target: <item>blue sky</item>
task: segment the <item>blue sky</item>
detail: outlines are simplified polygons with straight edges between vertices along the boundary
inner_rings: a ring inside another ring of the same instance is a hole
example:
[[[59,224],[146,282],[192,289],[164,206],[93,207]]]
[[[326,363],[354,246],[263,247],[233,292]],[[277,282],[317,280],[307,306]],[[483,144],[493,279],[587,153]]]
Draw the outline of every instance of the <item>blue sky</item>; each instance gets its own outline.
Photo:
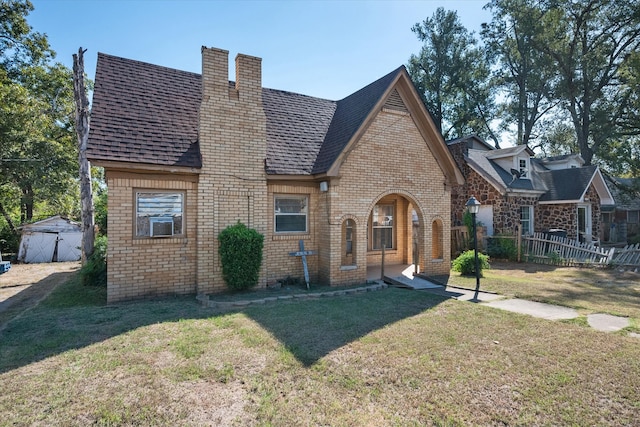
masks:
[[[407,62],[410,55],[419,52],[421,44],[410,29],[414,24],[432,16],[438,7],[457,11],[463,25],[478,34],[482,22],[490,21],[490,13],[482,9],[487,0],[429,1],[241,1],[183,0],[32,0],[35,9],[28,17],[28,21],[35,31],[47,34],[50,44],[57,54],[56,60],[72,68],[72,56],[81,47],[85,48],[85,72],[94,79],[97,51],[197,73],[201,72],[201,46],[222,48],[230,52],[230,80],[234,79],[233,61],[237,53],[261,57],[263,66],[263,86],[334,100],[341,99]]]

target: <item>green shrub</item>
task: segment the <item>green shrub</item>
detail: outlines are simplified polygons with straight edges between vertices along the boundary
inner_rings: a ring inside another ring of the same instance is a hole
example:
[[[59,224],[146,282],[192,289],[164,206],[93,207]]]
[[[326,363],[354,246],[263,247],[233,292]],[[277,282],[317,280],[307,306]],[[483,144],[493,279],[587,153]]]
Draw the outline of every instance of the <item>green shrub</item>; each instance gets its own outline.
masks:
[[[457,272],[459,272],[463,275],[475,275],[475,259],[474,250],[469,250],[464,252],[453,261],[452,265],[452,269]],[[481,278],[483,269],[490,269],[489,260],[489,256],[482,253],[478,252],[478,258],[479,274]]]
[[[490,258],[497,259],[506,259],[510,261],[515,261],[517,258],[517,247],[515,239],[503,237],[496,236],[492,237],[487,237],[487,254]]]
[[[83,285],[106,286],[107,282],[107,265],[106,261],[107,243],[107,236],[99,236],[95,238],[94,247],[94,252],[85,262],[80,271],[80,275]]]
[[[254,286],[258,283],[260,267],[262,260],[262,255],[264,236],[253,229],[250,229],[243,224],[239,222],[236,225],[228,227],[220,233],[219,238],[220,243],[219,250],[221,258],[223,277],[228,287],[232,290],[243,290],[248,289]]]

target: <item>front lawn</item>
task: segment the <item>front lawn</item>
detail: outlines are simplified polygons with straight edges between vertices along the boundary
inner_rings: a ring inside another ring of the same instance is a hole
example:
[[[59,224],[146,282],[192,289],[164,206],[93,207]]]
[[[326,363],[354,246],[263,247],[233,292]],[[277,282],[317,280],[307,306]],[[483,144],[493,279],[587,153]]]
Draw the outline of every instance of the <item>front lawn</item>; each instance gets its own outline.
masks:
[[[640,328],[640,273],[615,269],[595,268],[561,267],[529,263],[515,263],[491,262],[491,269],[484,271],[484,276],[481,280],[481,290],[495,292],[505,296],[516,297],[540,302],[544,302],[576,308],[583,314],[603,313],[634,318]],[[475,287],[475,278],[462,276],[453,272],[448,283],[454,286]]]
[[[78,296],[87,290],[73,281],[59,287],[45,302],[8,323],[0,338],[0,425],[333,425],[634,425],[640,406],[640,346],[638,338],[602,333],[577,325],[536,319],[475,304],[442,298],[423,292],[392,288],[359,294],[251,306],[235,312],[220,312],[200,307],[194,298],[173,298],[108,306],[95,302],[95,295],[83,302]]]

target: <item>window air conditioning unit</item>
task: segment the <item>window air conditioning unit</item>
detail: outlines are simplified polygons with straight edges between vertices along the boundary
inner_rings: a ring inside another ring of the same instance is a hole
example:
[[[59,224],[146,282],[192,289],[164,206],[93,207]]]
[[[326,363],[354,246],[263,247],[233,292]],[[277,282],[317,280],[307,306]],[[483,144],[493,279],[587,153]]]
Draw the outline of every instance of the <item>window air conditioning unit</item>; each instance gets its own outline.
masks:
[[[150,237],[156,237],[173,236],[174,224],[173,218],[161,217],[153,217],[149,219],[150,223]]]

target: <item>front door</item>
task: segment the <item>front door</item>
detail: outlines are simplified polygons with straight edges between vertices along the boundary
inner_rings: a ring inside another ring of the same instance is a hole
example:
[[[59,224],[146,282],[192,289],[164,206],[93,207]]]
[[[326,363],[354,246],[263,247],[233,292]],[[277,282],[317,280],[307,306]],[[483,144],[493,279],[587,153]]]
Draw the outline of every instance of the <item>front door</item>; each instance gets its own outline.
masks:
[[[587,204],[579,205],[577,209],[578,224],[578,238],[580,242],[591,242],[592,240],[591,208],[591,205]]]

